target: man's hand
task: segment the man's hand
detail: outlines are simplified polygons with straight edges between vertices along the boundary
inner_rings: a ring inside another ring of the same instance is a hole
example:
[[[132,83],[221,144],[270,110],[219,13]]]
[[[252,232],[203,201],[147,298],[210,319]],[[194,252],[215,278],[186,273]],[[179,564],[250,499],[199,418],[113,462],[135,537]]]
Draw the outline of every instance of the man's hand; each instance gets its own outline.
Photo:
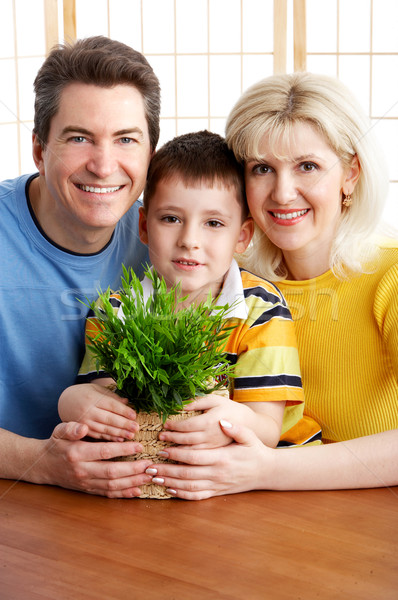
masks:
[[[152,480],[145,472],[150,460],[126,461],[113,461],[108,459],[131,455],[142,450],[140,444],[133,442],[88,442],[83,440],[88,431],[87,426],[74,422],[57,424],[50,439],[42,440],[22,437],[4,430],[0,430],[0,476],[10,479],[17,479],[39,484],[48,484],[114,498],[130,498],[140,495],[139,486]]]

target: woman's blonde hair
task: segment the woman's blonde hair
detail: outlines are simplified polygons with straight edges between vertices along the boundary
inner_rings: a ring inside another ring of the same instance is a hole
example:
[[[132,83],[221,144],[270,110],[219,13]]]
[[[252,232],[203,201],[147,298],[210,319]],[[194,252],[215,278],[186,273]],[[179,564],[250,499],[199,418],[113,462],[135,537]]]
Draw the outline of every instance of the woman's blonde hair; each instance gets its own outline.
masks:
[[[370,259],[373,247],[369,240],[381,218],[388,187],[388,179],[385,161],[372,131],[372,125],[351,93],[339,80],[326,76],[308,73],[296,73],[272,76],[258,82],[245,91],[232,109],[226,124],[226,141],[240,162],[261,159],[260,145],[266,133],[269,138],[271,147],[282,138],[288,140],[292,125],[298,122],[311,124],[322,135],[344,166],[350,165],[353,157],[357,155],[361,167],[359,179],[352,195],[352,205],[348,208],[342,207],[341,218],[331,252],[330,266],[337,275],[346,276],[348,272],[363,272],[365,263]],[[281,250],[272,243],[257,226],[253,242],[241,262],[272,280],[284,279],[287,275]]]

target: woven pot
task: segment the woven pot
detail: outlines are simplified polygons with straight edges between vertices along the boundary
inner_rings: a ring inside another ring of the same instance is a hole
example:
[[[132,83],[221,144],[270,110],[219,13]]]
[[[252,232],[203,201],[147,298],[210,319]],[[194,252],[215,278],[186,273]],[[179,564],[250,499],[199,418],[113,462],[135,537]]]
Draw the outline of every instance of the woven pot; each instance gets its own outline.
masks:
[[[159,440],[158,435],[163,429],[163,425],[162,421],[157,413],[138,412],[136,421],[139,425],[139,430],[135,435],[134,440],[140,443],[143,448],[143,452],[128,456],[119,458],[116,460],[125,460],[130,461],[144,459],[149,459],[156,463],[167,462],[174,463],[174,461],[158,456],[159,451],[176,444]],[[167,499],[173,497],[166,493],[166,488],[158,484],[151,483],[140,485],[141,492],[140,498]],[[183,411],[175,415],[171,415],[167,420],[174,421],[178,421],[202,414],[202,411]]]

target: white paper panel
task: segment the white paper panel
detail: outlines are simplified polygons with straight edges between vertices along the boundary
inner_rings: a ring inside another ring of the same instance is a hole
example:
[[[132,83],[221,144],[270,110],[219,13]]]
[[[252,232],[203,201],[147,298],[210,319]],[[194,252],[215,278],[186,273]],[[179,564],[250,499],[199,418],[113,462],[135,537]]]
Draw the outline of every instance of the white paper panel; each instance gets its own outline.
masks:
[[[141,18],[141,0],[109,0],[109,33],[111,37],[127,44],[137,50],[142,51]]]
[[[241,9],[240,0],[210,0],[209,5],[209,28],[210,52],[216,53],[237,52],[241,52]]]
[[[273,52],[273,40],[274,4],[273,0],[243,0],[242,22],[243,44],[243,52]]]
[[[108,35],[108,9],[107,0],[76,0],[76,28],[77,38],[91,37],[97,35]]]
[[[183,117],[207,117],[208,113],[208,61],[206,56],[177,56],[177,106],[178,116]]]
[[[2,0],[1,7],[0,32],[0,58],[12,57],[15,55],[14,38],[13,6],[13,0]]]
[[[174,11],[174,0],[145,0],[142,5],[143,7],[143,51],[148,54],[173,53],[175,50]]]
[[[207,0],[176,0],[176,51],[179,53],[203,53],[208,51],[208,21]]]

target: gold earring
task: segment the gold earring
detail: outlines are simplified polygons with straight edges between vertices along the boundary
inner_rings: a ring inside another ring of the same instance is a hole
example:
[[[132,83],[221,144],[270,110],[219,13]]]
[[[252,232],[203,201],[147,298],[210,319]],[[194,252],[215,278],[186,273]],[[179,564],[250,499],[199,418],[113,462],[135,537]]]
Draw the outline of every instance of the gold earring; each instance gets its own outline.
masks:
[[[349,207],[353,204],[352,203],[351,194],[344,194],[344,198],[342,201],[342,205],[348,208]]]

